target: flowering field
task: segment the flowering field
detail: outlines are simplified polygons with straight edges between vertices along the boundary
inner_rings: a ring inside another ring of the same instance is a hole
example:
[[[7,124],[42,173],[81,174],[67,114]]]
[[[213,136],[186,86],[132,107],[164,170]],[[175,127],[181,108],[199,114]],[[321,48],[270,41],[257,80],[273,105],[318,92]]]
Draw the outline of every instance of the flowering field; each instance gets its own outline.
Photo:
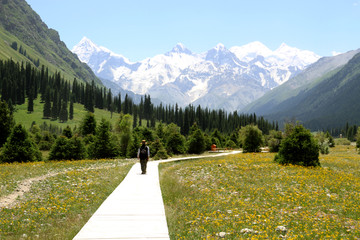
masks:
[[[72,239],[81,228],[100,205],[122,180],[126,175],[134,162],[126,160],[85,160],[81,161],[69,161],[28,163],[14,164],[0,164],[0,199],[4,199],[11,194],[22,193],[12,203],[5,206],[0,207],[0,239]],[[30,184],[32,188],[25,188]],[[0,204],[4,205],[4,201]]]
[[[171,239],[214,239],[218,238],[239,239],[360,239],[360,156],[356,152],[353,146],[338,146],[328,155],[320,155],[322,168],[308,168],[296,166],[281,166],[273,162],[274,154],[269,153],[243,154],[232,155],[221,159],[206,159],[162,164],[160,173],[162,189]]]

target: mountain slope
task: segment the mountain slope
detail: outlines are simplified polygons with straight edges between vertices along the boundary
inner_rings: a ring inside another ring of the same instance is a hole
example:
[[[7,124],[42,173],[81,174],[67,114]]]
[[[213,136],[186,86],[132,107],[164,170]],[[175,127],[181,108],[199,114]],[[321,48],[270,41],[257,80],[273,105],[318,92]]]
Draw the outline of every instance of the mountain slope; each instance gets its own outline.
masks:
[[[296,98],[298,95],[317,85],[327,77],[334,74],[360,51],[360,49],[358,50],[352,51],[332,57],[325,57],[311,65],[304,71],[280,86],[268,92],[262,97],[251,103],[244,108],[244,112],[252,113],[254,112],[260,115],[270,115],[277,119],[277,113],[285,110],[291,108],[303,100],[300,96]]]
[[[177,103],[181,106],[192,104],[200,104],[204,107],[217,108],[223,108],[229,111],[240,110],[246,105],[258,98],[271,89],[276,87],[302,71],[306,66],[320,58],[316,54],[290,47],[283,43],[277,51],[271,51],[257,41],[244,47],[227,49],[223,44],[219,44],[205,53],[198,54],[191,51],[181,44],[176,45],[171,51],[137,62],[131,62],[122,55],[116,54],[105,48],[98,46],[90,40],[84,37],[72,50],[83,62],[87,63],[100,78],[110,80],[117,84],[123,89],[132,91],[138,94],[149,94],[153,97],[159,99],[165,104],[172,104]],[[241,51],[245,52],[241,56]]]
[[[354,52],[358,52],[346,64],[330,73],[325,77],[318,79],[316,83],[302,90],[295,96],[284,101],[279,106],[278,111],[265,116],[270,119],[275,119],[280,121],[291,118],[299,120],[312,130],[325,129],[344,126],[348,122],[351,124],[360,124],[360,118],[360,55],[359,50],[347,53],[350,57]]]
[[[89,82],[93,80],[100,85],[101,82],[87,65],[80,62],[76,55],[69,51],[64,43],[60,39],[58,32],[52,29],[49,29],[36,12],[34,12],[28,4],[23,0],[4,0],[0,2],[0,32],[1,42],[0,47],[2,51],[1,58],[6,59],[12,56],[14,60],[26,61],[30,61],[36,64],[38,58],[41,65],[48,66],[51,72],[60,71],[62,75],[71,80],[75,77],[81,80]],[[14,41],[17,43],[17,49],[10,48]],[[20,47],[27,52],[19,53]]]

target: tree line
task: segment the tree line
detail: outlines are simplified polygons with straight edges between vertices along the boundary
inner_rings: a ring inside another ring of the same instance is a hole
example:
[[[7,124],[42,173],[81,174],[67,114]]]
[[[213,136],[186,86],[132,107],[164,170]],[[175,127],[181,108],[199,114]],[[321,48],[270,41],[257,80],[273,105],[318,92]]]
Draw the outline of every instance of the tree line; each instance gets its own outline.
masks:
[[[146,120],[146,127],[154,127],[157,120],[167,124],[174,123],[180,127],[183,135],[189,134],[190,128],[195,121],[202,131],[211,131],[217,128],[220,132],[231,133],[234,129],[251,124],[257,125],[263,132],[268,133],[270,130],[279,128],[277,122],[270,122],[262,117],[257,117],[256,114],[239,114],[237,111],[230,113],[220,109],[216,110],[190,105],[183,108],[176,105],[165,105],[161,104],[156,106],[152,103],[150,95],[146,95],[141,98],[140,103],[135,104],[131,97],[126,94],[124,98],[120,94],[113,96],[111,90],[91,83],[82,82],[75,79],[71,82],[64,79],[59,72],[50,75],[48,68],[42,65],[40,69],[33,66],[30,62],[24,63],[17,63],[10,59],[6,61],[0,61],[0,85],[1,99],[7,102],[11,109],[13,105],[24,104],[27,97],[28,101],[28,113],[34,112],[34,106],[33,101],[39,97],[43,104],[43,117],[46,119],[58,120],[64,122],[73,118],[73,103],[81,103],[90,112],[94,112],[95,108],[105,109],[111,112],[121,112],[132,115],[134,119],[133,123],[133,127],[142,126],[142,120]]]

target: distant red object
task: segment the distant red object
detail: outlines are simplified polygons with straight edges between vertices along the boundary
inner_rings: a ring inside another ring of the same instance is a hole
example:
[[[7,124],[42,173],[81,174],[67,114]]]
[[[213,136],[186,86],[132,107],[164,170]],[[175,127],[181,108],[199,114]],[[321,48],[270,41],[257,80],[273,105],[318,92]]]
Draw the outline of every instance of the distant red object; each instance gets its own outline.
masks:
[[[212,144],[211,147],[211,151],[217,151],[216,145],[214,144]]]

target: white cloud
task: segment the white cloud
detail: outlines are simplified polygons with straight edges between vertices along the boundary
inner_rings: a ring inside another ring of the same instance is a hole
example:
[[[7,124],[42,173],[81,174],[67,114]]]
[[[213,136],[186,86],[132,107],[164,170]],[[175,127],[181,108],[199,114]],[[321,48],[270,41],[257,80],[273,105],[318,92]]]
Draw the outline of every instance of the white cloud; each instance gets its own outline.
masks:
[[[332,56],[335,56],[343,53],[335,51],[334,51],[330,52],[332,53]]]
[[[353,5],[354,7],[358,7],[360,5],[360,1],[356,1],[358,2],[354,2]]]

